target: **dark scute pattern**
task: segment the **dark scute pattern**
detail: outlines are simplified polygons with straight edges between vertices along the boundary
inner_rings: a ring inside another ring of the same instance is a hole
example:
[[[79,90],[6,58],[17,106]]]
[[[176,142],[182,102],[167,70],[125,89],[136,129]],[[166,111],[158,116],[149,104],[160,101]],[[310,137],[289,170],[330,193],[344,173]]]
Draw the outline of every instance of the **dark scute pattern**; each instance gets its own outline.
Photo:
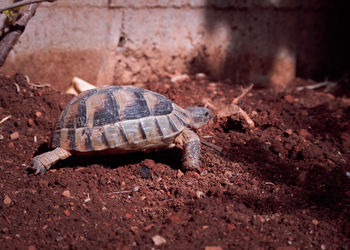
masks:
[[[102,132],[102,139],[104,144],[107,145],[110,149],[110,144],[108,142],[105,132]]]
[[[154,94],[157,98],[158,102],[155,106],[153,111],[153,115],[157,116],[161,115],[165,115],[170,114],[173,110],[172,102],[168,99],[160,94],[154,93]]]
[[[102,109],[96,110],[94,116],[93,126],[102,126],[107,124],[111,124],[120,121],[119,112],[119,106],[116,101],[111,91],[113,89],[108,89],[111,90],[105,94],[107,98],[104,102],[104,108]]]
[[[171,129],[173,132],[177,132],[178,130],[175,125],[173,121],[172,121],[170,117],[168,117],[168,119]]]
[[[183,126],[187,126],[188,124],[180,117],[175,113],[174,112],[175,117],[181,122]]]
[[[91,129],[87,129],[87,128],[83,130],[83,135],[86,134],[85,147],[86,150],[88,151],[92,151],[93,149],[91,139]]]
[[[85,127],[87,122],[86,117],[86,105],[85,100],[81,100],[79,103],[79,104],[76,116],[76,127],[78,128]]]
[[[119,130],[122,137],[125,143],[128,143],[128,140],[124,131],[122,127],[120,127]]]
[[[146,137],[147,139],[146,134],[143,127],[141,122],[138,123],[139,129],[143,139],[146,139]]]
[[[159,123],[157,119],[155,119],[155,124],[157,128],[157,131],[160,136],[163,136],[163,132],[162,131]]]
[[[75,147],[75,131],[74,129],[70,129],[69,131],[68,129],[68,135],[69,147],[70,149],[74,149]]]
[[[150,111],[147,105],[147,103],[143,95],[142,91],[138,91],[138,89],[131,89],[127,91],[131,91],[134,95],[134,104],[126,107],[122,111],[122,116],[124,120],[130,120],[137,119],[149,116],[150,115]]]

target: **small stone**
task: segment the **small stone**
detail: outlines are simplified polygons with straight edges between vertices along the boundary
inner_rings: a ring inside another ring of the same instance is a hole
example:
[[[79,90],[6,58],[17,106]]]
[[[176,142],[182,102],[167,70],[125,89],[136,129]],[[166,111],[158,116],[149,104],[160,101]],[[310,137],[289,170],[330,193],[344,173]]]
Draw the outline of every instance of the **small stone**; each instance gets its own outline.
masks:
[[[29,118],[27,122],[29,126],[33,127],[35,124],[34,120],[31,118]]]
[[[13,150],[15,147],[13,142],[10,142],[8,145],[9,149]]]
[[[206,74],[202,73],[197,73],[195,76],[196,79],[198,80],[202,80],[206,79],[207,75],[206,77]]]
[[[290,95],[286,95],[285,97],[284,95],[284,98],[287,102],[292,103],[294,102],[294,98]]]
[[[71,195],[69,190],[66,190],[62,192],[62,196],[67,197],[65,198],[70,198]]]
[[[222,247],[218,246],[205,246],[205,250],[223,250]]]
[[[166,239],[159,235],[156,235],[152,237],[153,243],[157,246],[159,246],[166,243]]]
[[[8,195],[5,195],[4,201],[3,201],[6,206],[10,206],[12,202],[12,201]]]
[[[35,114],[36,117],[39,118],[43,115],[42,114],[40,111],[37,111]]]
[[[235,230],[236,226],[235,225],[231,223],[232,224],[228,224],[227,226],[228,230],[232,231]]]
[[[319,221],[315,219],[313,219],[312,221],[312,225],[313,223],[316,227],[319,223]]]
[[[299,135],[305,138],[309,138],[313,136],[305,129],[300,129],[298,132]]]
[[[190,79],[190,77],[188,75],[184,74],[182,75],[178,75],[171,78],[171,82],[173,83],[178,82],[183,82]]]
[[[16,132],[14,132],[10,135],[10,139],[13,140],[17,140],[19,138],[19,134],[16,130]]]
[[[138,171],[141,177],[145,179],[150,179],[152,175],[151,172],[151,171],[148,167],[144,166],[142,166],[138,168]]]
[[[323,250],[327,249],[325,248],[327,247],[323,244],[322,243],[321,248]]]
[[[29,247],[28,245],[28,250],[36,250],[36,247],[32,245],[30,245]]]
[[[0,140],[3,140],[4,138],[4,136],[0,134]]]
[[[293,134],[293,130],[291,129],[286,129],[285,132],[286,134],[291,135]]]
[[[176,173],[176,177],[179,179],[185,174],[179,169],[178,169]]]
[[[64,209],[64,213],[68,218],[70,215],[70,211],[66,209],[65,211]]]
[[[204,196],[204,192],[200,191],[196,191],[196,196],[198,199]]]
[[[128,220],[129,219],[133,217],[132,216],[130,213],[126,213],[125,216]]]

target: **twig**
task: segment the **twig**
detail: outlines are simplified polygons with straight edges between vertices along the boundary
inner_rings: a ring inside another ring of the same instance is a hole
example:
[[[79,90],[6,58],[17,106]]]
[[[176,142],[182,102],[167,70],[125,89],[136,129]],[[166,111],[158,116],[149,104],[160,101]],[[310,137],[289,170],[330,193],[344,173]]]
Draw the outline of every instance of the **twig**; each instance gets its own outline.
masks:
[[[9,53],[13,47],[17,42],[20,36],[24,31],[25,27],[30,19],[34,16],[36,10],[39,4],[35,3],[30,5],[29,6],[24,12],[23,14],[16,23],[16,25],[11,27],[13,29],[8,32],[8,33],[4,35],[3,39],[0,42],[0,67],[4,64],[7,57]]]
[[[9,115],[0,120],[0,124],[4,123],[4,122],[12,117],[13,116]]]
[[[125,190],[118,191],[109,193],[107,193],[107,195],[122,194],[136,192],[138,192],[140,188],[139,186],[135,186],[133,189]]]
[[[249,91],[253,88],[254,84],[251,84],[248,88],[244,89],[243,90],[242,92],[238,97],[234,98],[232,102],[231,103],[231,104],[235,104],[237,105]]]
[[[219,152],[222,152],[223,148],[219,146],[213,144],[209,142],[202,140],[201,139],[201,143],[209,147],[210,147]]]
[[[19,93],[20,92],[20,88],[18,84],[14,82],[11,82],[15,85],[16,89],[16,92]]]
[[[337,85],[337,83],[336,82],[332,82],[327,80],[326,81],[315,84],[310,85],[302,86],[295,88],[298,90],[296,91],[301,91],[305,89],[309,89],[311,90],[324,87],[329,88],[331,88]]]
[[[4,7],[0,7],[0,12],[18,7],[20,7],[26,5],[37,3],[44,2],[53,2],[57,0],[25,0],[23,1],[17,2],[10,4],[9,5]]]

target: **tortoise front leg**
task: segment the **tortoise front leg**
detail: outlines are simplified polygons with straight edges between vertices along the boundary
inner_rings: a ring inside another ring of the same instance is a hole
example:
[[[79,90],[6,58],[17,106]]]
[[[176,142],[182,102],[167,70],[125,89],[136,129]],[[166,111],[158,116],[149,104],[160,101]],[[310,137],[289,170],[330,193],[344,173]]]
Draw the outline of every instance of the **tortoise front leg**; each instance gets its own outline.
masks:
[[[182,163],[183,161],[183,169],[186,170],[199,170],[200,164],[200,152],[201,148],[200,144],[200,140],[197,134],[193,131],[187,128],[185,128],[177,137],[175,140],[176,143],[182,146],[184,151],[183,156]]]
[[[32,168],[35,170],[35,174],[43,174],[53,165],[60,160],[62,160],[67,158],[72,155],[71,154],[71,153],[64,149],[59,147],[51,151],[41,154],[33,158],[33,164]]]

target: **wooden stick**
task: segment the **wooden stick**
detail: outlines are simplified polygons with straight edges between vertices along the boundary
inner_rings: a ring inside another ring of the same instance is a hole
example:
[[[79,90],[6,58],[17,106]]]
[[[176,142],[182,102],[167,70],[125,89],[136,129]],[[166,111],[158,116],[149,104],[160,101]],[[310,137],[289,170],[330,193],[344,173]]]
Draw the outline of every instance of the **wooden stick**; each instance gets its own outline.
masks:
[[[9,53],[13,47],[17,42],[20,36],[24,31],[25,27],[28,22],[34,15],[37,8],[39,4],[35,3],[30,5],[29,6],[24,12],[23,14],[16,23],[16,25],[11,27],[10,31],[6,34],[5,34],[3,38],[0,42],[0,67],[4,64],[7,57]]]
[[[4,7],[0,7],[0,12],[18,7],[20,7],[26,5],[37,3],[44,2],[53,2],[57,0],[25,0],[23,1],[17,2],[10,4],[9,5]]]
[[[254,84],[252,84],[248,87],[249,88],[243,89],[242,93],[231,102],[231,104],[235,104],[237,105],[244,96],[253,88]]]

